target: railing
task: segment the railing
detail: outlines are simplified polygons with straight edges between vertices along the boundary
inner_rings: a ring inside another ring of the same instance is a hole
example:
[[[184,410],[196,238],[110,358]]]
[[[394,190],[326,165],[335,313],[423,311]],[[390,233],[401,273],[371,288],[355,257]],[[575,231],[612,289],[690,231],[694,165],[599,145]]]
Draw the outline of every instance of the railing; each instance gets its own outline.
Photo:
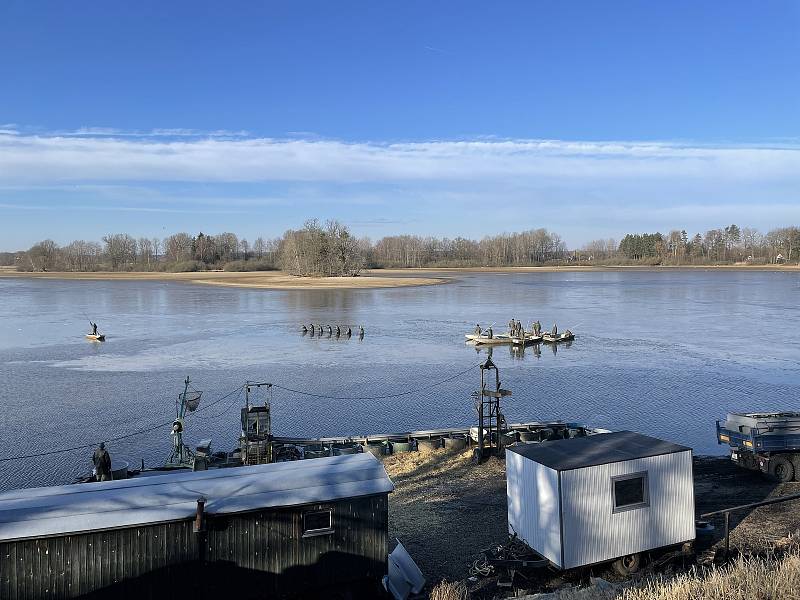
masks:
[[[722,514],[724,515],[725,537],[725,556],[729,556],[730,545],[729,541],[730,533],[729,521],[731,512],[743,510],[800,499],[800,494],[789,495],[773,498],[759,502],[742,505],[716,511],[705,513],[699,516],[704,519]]]

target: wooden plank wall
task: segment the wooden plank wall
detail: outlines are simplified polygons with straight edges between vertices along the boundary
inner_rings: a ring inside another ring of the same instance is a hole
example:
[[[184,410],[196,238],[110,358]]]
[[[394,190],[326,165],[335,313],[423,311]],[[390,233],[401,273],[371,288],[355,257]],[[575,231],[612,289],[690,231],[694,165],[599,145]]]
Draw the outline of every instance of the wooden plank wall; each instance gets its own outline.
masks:
[[[208,518],[206,534],[194,534],[192,520],[75,535],[0,543],[0,600],[19,600],[108,596],[142,599],[163,597],[167,593],[190,593],[197,598],[227,596],[234,592],[241,598],[290,593],[364,580],[378,581],[387,571],[388,498],[385,494],[336,502]],[[333,509],[333,533],[302,538],[303,512],[327,508]],[[198,562],[201,550],[205,553],[205,565]]]

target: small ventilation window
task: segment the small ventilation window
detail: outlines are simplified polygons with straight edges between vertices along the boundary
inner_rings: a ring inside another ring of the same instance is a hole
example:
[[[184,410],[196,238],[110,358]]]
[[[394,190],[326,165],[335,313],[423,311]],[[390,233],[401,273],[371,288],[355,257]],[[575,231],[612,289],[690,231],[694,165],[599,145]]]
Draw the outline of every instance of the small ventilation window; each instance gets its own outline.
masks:
[[[332,509],[327,509],[318,511],[304,513],[303,518],[303,536],[306,537],[329,534],[333,532],[332,521]]]
[[[636,473],[638,474],[625,475],[612,478],[613,485],[614,507],[614,512],[629,510],[644,507],[649,505],[648,481],[647,473]]]

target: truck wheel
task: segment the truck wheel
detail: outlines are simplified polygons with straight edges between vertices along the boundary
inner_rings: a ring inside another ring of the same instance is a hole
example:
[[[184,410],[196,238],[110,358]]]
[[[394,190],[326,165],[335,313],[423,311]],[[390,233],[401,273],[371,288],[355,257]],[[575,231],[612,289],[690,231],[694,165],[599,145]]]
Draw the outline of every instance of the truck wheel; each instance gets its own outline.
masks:
[[[612,565],[615,572],[624,577],[627,577],[635,573],[639,570],[641,562],[641,555],[637,553],[618,558]]]
[[[769,469],[771,475],[780,482],[783,483],[791,481],[794,476],[794,468],[792,463],[786,456],[778,456],[770,460]]]
[[[800,466],[800,454],[791,454],[790,459],[794,468],[794,481],[800,481]]]

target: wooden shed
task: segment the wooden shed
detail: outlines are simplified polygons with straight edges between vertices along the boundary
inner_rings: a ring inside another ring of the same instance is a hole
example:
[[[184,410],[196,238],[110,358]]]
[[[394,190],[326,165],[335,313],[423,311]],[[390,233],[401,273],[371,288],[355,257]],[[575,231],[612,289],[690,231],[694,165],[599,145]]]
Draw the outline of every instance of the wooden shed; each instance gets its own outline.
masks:
[[[18,490],[0,494],[0,598],[17,599],[93,597],[156,598],[179,593],[198,598],[313,597],[318,590],[348,589],[370,598],[387,572],[387,549],[388,494],[394,487],[380,462],[369,453],[284,463],[138,477],[130,480]]]
[[[691,448],[632,432],[622,431],[571,439],[508,447],[506,453],[508,516],[509,530],[558,568],[574,568],[630,556],[655,549],[684,543],[695,539],[695,523]]]

